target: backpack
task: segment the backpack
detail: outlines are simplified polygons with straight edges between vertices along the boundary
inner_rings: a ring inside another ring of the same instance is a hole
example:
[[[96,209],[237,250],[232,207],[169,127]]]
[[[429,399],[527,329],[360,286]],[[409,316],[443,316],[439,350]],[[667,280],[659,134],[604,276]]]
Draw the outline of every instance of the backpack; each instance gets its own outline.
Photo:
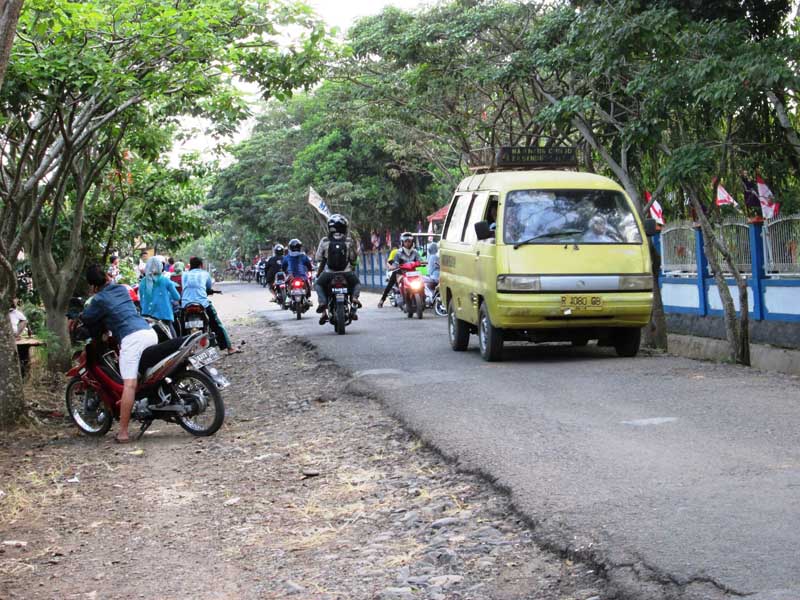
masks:
[[[329,243],[327,255],[327,264],[331,271],[345,271],[348,265],[348,252],[346,240],[330,240]]]

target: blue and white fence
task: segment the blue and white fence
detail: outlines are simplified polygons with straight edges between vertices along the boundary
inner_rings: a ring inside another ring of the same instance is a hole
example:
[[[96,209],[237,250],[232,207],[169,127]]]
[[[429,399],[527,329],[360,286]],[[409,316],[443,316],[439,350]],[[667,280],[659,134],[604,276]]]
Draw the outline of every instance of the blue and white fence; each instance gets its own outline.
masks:
[[[357,271],[362,287],[382,290],[385,286],[386,282],[385,277],[387,266],[388,251],[378,250],[363,253],[359,261]]]
[[[737,267],[747,279],[749,312],[753,320],[800,321],[800,214],[768,220],[762,223],[749,223],[744,218],[727,220],[718,226],[716,233],[732,251]],[[704,249],[702,232],[690,222],[668,223],[655,242],[660,244],[662,259],[661,291],[666,313],[683,313],[703,316],[724,314],[718,286],[710,271]],[[733,277],[726,277],[736,308],[739,309],[738,290]],[[719,255],[721,267],[725,269],[725,263]]]

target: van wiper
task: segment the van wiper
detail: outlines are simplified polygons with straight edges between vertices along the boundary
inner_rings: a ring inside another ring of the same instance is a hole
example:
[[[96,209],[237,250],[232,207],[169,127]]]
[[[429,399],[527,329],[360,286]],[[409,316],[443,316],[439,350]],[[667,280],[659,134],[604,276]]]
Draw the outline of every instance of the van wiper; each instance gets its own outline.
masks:
[[[563,230],[557,231],[540,234],[523,241],[514,244],[513,248],[516,250],[521,246],[529,243],[534,241],[538,239],[542,239],[556,237],[567,234],[583,233],[583,230],[575,229],[565,229]]]

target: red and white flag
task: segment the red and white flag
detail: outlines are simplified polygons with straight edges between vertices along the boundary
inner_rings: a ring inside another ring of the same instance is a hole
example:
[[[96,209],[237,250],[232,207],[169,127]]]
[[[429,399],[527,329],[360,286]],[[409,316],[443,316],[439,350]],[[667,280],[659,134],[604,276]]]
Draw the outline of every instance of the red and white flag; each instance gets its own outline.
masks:
[[[652,218],[656,220],[657,223],[661,225],[666,225],[663,216],[663,210],[659,202],[657,200],[652,202],[649,211]],[[649,191],[645,191],[645,197],[646,203],[650,203],[652,196]]]
[[[739,205],[728,191],[720,184],[717,185],[716,199],[716,203],[718,206],[729,205],[733,206],[739,211]]]
[[[764,218],[773,218],[778,216],[779,212],[780,204],[774,201],[774,196],[771,190],[760,176],[756,176],[758,194],[761,206],[762,214]]]

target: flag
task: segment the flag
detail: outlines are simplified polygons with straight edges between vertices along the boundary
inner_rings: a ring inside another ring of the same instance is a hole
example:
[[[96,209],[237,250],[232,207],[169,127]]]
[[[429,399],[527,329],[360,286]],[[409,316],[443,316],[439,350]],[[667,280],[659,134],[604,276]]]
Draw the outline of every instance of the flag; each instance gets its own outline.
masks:
[[[326,218],[330,218],[331,214],[327,204],[324,200],[313,188],[314,187],[309,187],[308,203],[323,216]]]
[[[656,200],[651,203],[649,211],[651,216],[657,223],[661,225],[666,225],[663,216],[663,210],[659,202]],[[645,191],[645,197],[646,203],[650,203],[652,196],[649,191]]]
[[[762,214],[764,218],[773,218],[778,216],[780,203],[775,202],[773,193],[761,177],[757,175],[756,179],[757,183],[757,188]]]
[[[739,209],[738,204],[729,192],[723,187],[721,183],[717,183],[715,179],[713,184],[717,184],[716,190],[716,202],[717,206],[721,206],[728,205],[734,206],[738,211]]]

